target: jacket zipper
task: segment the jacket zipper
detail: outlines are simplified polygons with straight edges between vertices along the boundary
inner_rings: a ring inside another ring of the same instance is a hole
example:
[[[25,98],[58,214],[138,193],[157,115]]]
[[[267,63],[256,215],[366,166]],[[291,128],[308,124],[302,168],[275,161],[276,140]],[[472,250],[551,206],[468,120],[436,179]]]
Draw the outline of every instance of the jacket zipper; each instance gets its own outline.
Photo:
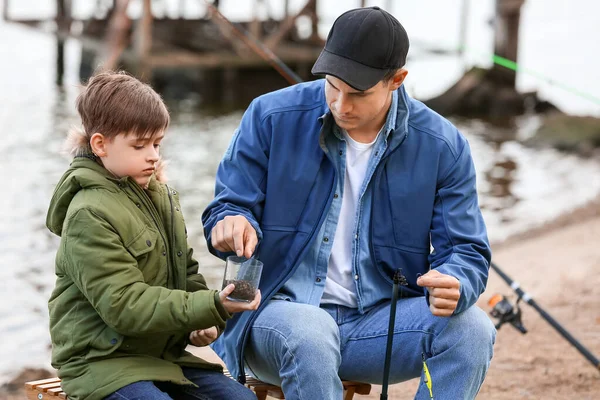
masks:
[[[387,154],[382,157],[376,171],[375,182],[376,183],[381,179],[381,175],[389,157],[403,144],[405,140],[407,135],[405,134],[399,144],[392,150]],[[369,239],[370,257],[373,265],[377,270],[377,264],[374,256],[373,235],[373,224],[374,208],[372,205],[371,210],[371,223],[369,235]],[[385,274],[383,278],[386,278]],[[376,185],[372,186],[375,187]]]
[[[170,205],[171,233],[171,247],[173,247],[175,243],[175,238],[174,215],[174,208],[172,194],[171,190],[168,185],[165,185],[167,190]],[[179,274],[179,270],[177,266],[176,260],[173,253],[176,249],[172,249],[170,256],[174,267],[174,281],[175,287],[178,287],[179,282],[177,281],[180,279]],[[185,288],[185,284],[183,287]],[[187,260],[187,254],[186,257]]]

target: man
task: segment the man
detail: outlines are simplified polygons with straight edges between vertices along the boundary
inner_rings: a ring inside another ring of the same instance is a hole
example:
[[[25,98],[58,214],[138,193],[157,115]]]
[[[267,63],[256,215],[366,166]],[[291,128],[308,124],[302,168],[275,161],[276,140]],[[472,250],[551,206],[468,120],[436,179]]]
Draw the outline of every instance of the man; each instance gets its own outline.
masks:
[[[262,380],[281,386],[287,399],[341,399],[343,379],[374,383],[382,382],[393,273],[400,268],[408,284],[402,288],[395,321],[390,383],[422,376],[416,398],[474,399],[483,381],[492,356],[495,331],[486,314],[473,305],[485,288],[491,256],[485,226],[478,206],[474,170],[468,143],[452,124],[406,94],[402,84],[408,73],[404,66],[409,45],[406,31],[394,17],[377,7],[350,10],[334,21],[324,49],[311,71],[326,79],[300,84],[257,98],[247,110],[218,169],[215,198],[202,215],[210,251],[222,258],[233,252],[248,257],[254,254],[265,263],[261,284],[264,302],[255,313],[235,315],[214,347],[234,375],[243,380],[244,369]],[[424,365],[431,376],[424,382]]]

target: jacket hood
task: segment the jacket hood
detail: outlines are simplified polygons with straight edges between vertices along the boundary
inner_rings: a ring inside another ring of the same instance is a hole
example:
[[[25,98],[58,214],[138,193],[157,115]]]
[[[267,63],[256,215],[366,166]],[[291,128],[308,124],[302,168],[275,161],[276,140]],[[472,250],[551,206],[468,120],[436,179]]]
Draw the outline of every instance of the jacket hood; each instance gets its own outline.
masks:
[[[104,187],[110,190],[110,173],[94,160],[92,154],[89,158],[81,156],[75,158],[66,172],[62,176],[55,189],[51,200],[46,220],[46,225],[50,231],[59,236],[61,235],[64,221],[66,217],[69,206],[78,192],[84,189],[90,189]]]
[[[80,190],[101,188],[111,191],[119,190],[116,184],[120,179],[116,178],[97,161],[97,157],[91,152],[87,139],[84,134],[78,131],[71,131],[66,141],[64,150],[75,157],[67,170],[60,179],[54,191],[47,214],[46,225],[50,231],[60,237],[69,206],[76,195]],[[161,159],[157,164],[155,173],[149,185],[154,185],[156,181],[166,183],[165,167],[166,163]]]

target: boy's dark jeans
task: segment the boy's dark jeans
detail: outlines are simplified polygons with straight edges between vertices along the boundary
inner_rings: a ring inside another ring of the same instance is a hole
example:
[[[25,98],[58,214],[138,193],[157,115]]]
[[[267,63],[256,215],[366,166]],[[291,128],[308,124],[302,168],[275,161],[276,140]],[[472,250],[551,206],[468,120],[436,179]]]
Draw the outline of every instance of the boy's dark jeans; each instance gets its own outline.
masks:
[[[109,395],[105,400],[167,400],[171,399],[184,400],[256,400],[256,396],[252,391],[231,378],[224,376],[222,372],[182,367],[185,377],[199,386],[198,388],[188,385],[179,385],[168,382],[139,381],[124,387]]]

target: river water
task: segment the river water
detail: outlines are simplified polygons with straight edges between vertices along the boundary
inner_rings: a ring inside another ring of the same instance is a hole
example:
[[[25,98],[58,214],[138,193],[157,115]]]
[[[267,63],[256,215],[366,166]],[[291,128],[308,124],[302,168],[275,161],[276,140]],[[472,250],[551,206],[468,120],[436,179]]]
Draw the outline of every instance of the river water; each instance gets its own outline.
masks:
[[[77,93],[80,46],[76,40],[68,40],[66,48],[67,67],[64,88],[57,88],[54,83],[55,40],[52,35],[0,21],[0,125],[3,134],[0,143],[0,168],[4,177],[0,210],[0,383],[25,366],[49,366],[49,346],[47,300],[54,283],[53,260],[58,241],[44,226],[47,207],[55,184],[70,162],[60,154],[61,145],[68,128],[79,123],[73,105]],[[491,241],[499,241],[515,233],[534,227],[594,198],[600,193],[600,166],[597,161],[583,159],[548,149],[532,149],[521,144],[539,124],[537,117],[523,117],[510,128],[495,127],[478,120],[453,120],[470,141],[477,171],[480,200]],[[539,89],[540,95],[570,113],[600,116],[600,106],[557,87],[557,82],[592,93],[600,93],[600,81],[596,77],[600,62],[600,53],[591,51],[600,35],[600,29],[595,20],[600,7],[595,1],[528,0],[523,10],[520,61],[538,75],[519,74],[518,85],[521,90]],[[219,114],[201,112],[192,100],[169,104],[173,114],[172,125],[163,149],[165,157],[171,161],[168,170],[171,183],[179,190],[191,240],[204,273],[213,287],[219,286],[223,268],[222,262],[208,254],[202,234],[200,215],[212,196],[216,167],[242,114],[238,111]],[[470,50],[462,57],[425,55],[414,46],[415,57],[406,65],[410,72],[406,85],[409,93],[421,99],[436,95],[454,82],[468,65],[488,66],[492,35],[487,20],[493,15],[493,0],[471,2],[467,46]],[[381,5],[392,4],[391,10],[405,25],[411,36],[442,47],[456,46],[461,0],[441,1],[428,0],[417,2],[368,2]],[[32,16],[52,13],[52,1],[22,0],[10,3],[13,15]],[[323,35],[335,16],[359,2],[329,2],[321,8]],[[233,1],[222,1],[224,13],[235,19],[249,14],[250,10]],[[188,2],[187,16],[202,11]],[[85,15],[86,7],[77,2],[76,12]],[[272,11],[276,13],[281,2],[271,1]],[[554,82],[539,78],[540,74],[554,77]],[[296,9],[302,5],[300,0],[290,2]],[[166,7],[165,13],[176,12]]]

